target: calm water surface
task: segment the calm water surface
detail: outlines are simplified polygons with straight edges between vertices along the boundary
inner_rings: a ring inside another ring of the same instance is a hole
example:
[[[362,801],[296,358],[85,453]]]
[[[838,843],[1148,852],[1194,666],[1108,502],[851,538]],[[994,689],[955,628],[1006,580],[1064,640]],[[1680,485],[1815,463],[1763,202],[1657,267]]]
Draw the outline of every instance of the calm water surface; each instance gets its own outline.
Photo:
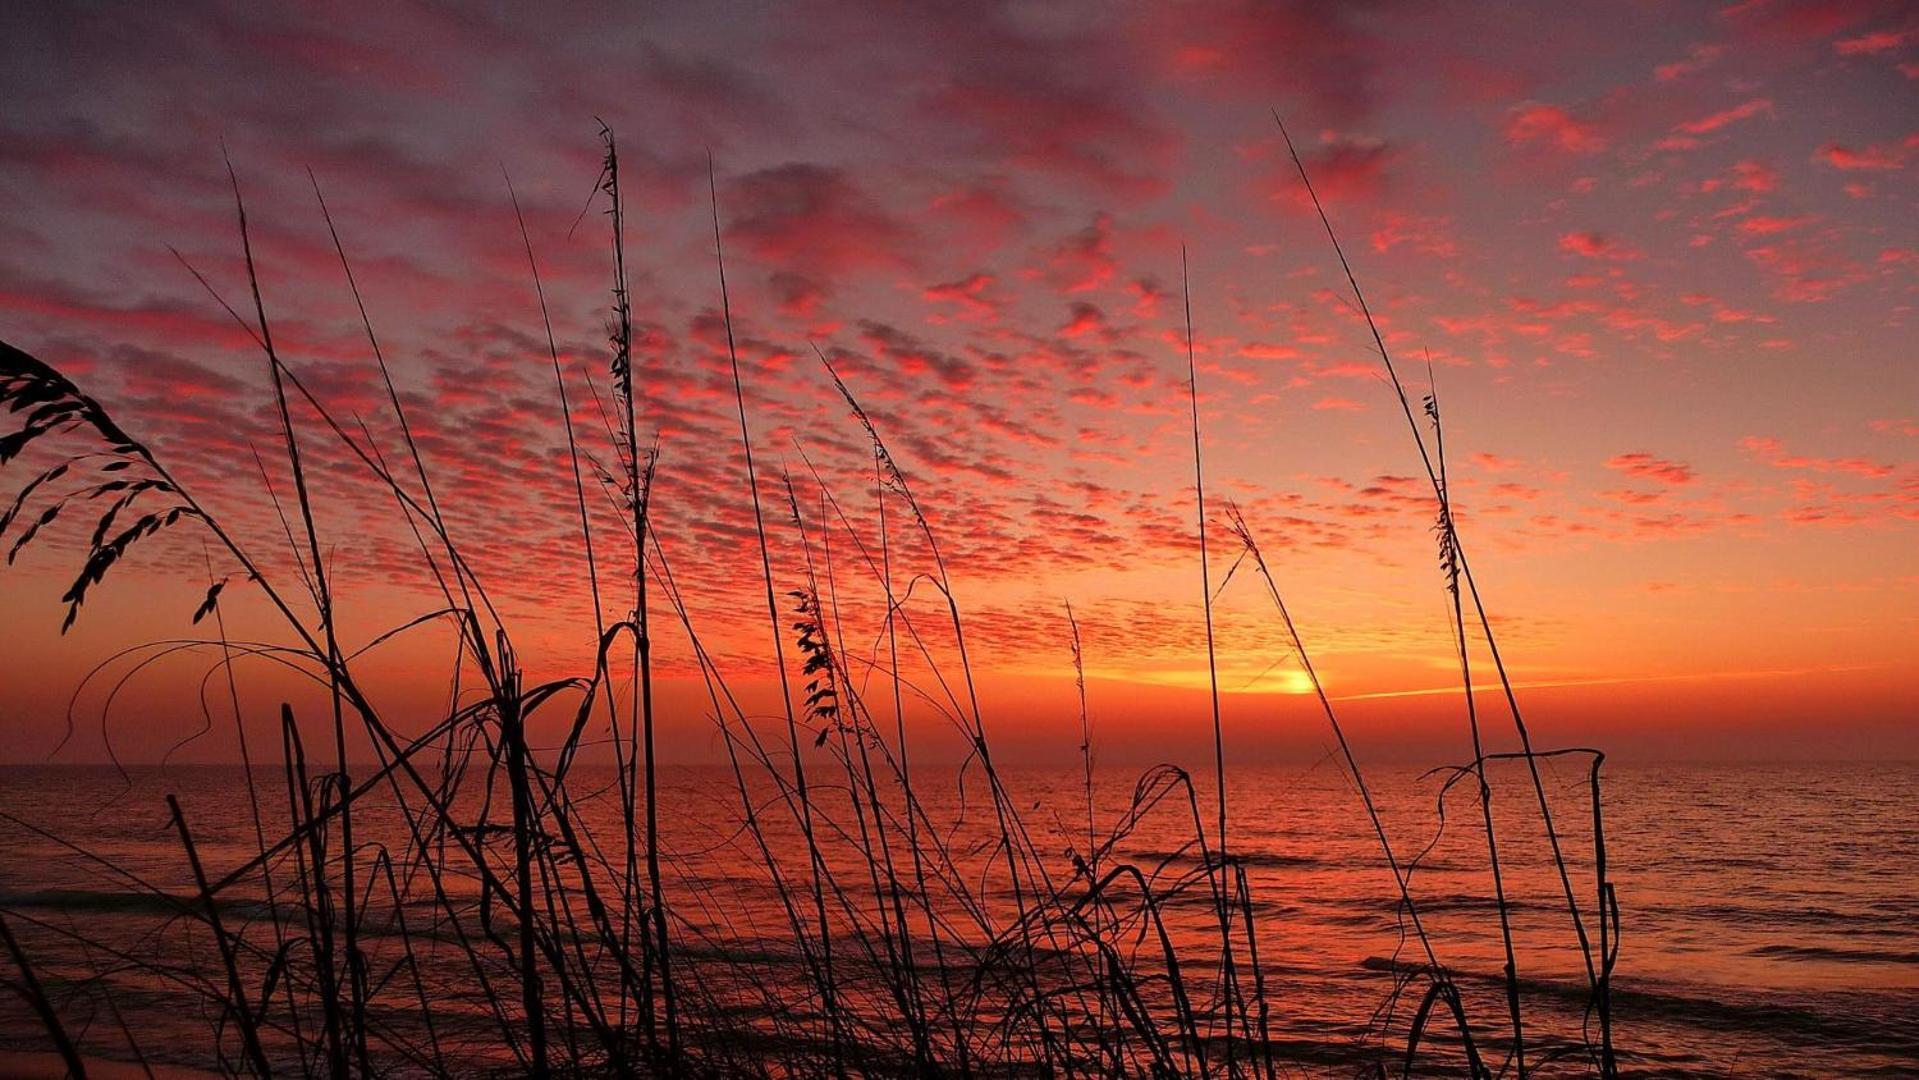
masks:
[[[1608,768],[1603,804],[1610,870],[1622,907],[1616,1035],[1630,1076],[1919,1076],[1919,767],[1898,765],[1692,766]],[[1351,785],[1330,765],[1317,768],[1241,768],[1231,775],[1232,846],[1251,866],[1276,1035],[1298,1046],[1326,1048],[1324,1072],[1341,1076],[1380,1052],[1392,957],[1414,960],[1389,875]],[[0,818],[0,907],[47,925],[142,942],[164,935],[164,915],[142,905],[133,886],[67,843],[170,890],[188,891],[185,865],[162,798],[178,792],[216,876],[252,854],[243,772],[218,766],[135,770],[129,789],[110,769],[0,768],[0,811],[66,843]],[[1438,806],[1442,778],[1384,769],[1370,776],[1395,848],[1407,858],[1424,848],[1413,891],[1443,964],[1457,973],[1481,1024],[1498,1026],[1500,951],[1479,806],[1463,784]],[[739,802],[727,774],[716,770],[671,769],[662,812],[687,922],[712,941],[747,942],[780,929],[775,905],[738,834]],[[1523,770],[1496,777],[1494,799],[1528,1009],[1539,1014],[1541,1038],[1573,1037],[1583,1020],[1583,964]],[[1086,798],[1078,769],[1014,769],[1006,778],[1042,851],[1084,850]],[[129,977],[118,1001],[134,1028],[161,1032],[167,1059],[205,1065],[209,1016]],[[1593,894],[1591,813],[1583,766],[1557,761],[1545,773],[1577,900],[1589,910]],[[68,987],[109,960],[43,928],[27,935],[50,983]],[[1121,850],[1136,861],[1178,860],[1192,821],[1170,812],[1149,818]],[[1107,823],[1127,804],[1140,769],[1105,767],[1096,774],[1097,819]],[[0,1004],[0,1049],[43,1049],[27,1010],[10,994]],[[921,782],[932,817],[960,815],[951,773],[943,784]],[[1213,914],[1202,903],[1171,909],[1176,931],[1203,937]],[[89,1015],[88,1039],[109,1054],[108,1017]]]

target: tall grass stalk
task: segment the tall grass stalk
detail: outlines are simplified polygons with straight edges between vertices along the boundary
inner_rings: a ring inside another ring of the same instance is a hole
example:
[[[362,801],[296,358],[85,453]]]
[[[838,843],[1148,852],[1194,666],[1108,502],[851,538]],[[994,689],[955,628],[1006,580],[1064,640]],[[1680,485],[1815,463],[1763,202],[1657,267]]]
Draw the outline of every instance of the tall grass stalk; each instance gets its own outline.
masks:
[[[1434,455],[1428,450],[1403,383],[1355,275],[1288,130],[1275,109],[1273,117],[1305,189],[1338,260],[1413,437],[1439,509],[1438,521],[1442,539],[1442,563],[1455,604],[1455,616],[1467,703],[1474,742],[1474,768],[1479,777],[1489,850],[1496,852],[1490,813],[1490,792],[1484,781],[1485,755],[1480,744],[1463,618],[1458,612],[1458,580],[1463,579],[1521,745],[1566,904],[1593,993],[1599,993],[1599,974],[1574,890],[1532,741],[1459,535],[1450,495]],[[1519,1076],[1526,1075],[1518,976],[1512,948],[1509,912],[1501,898],[1501,924],[1508,965],[1507,986],[1515,1040],[1514,1054]],[[1493,853],[1495,887],[1504,889]],[[1436,403],[1431,418],[1438,428]]]
[[[821,961],[823,1005],[833,1038],[835,1071],[844,1075],[847,1033],[840,1009],[834,968],[832,933],[826,911],[825,882],[827,872],[814,827],[814,808],[809,794],[800,733],[784,656],[783,637],[763,512],[759,491],[725,272],[724,251],[713,164],[710,154],[707,162],[712,225],[723,318],[747,485],[753,511],[755,532],[775,662],[787,730],[793,781],[799,809],[801,830],[807,847]]]
[[[1225,1066],[1229,1076],[1236,1075],[1236,1042],[1241,1033],[1235,1031],[1235,1009],[1240,1009],[1240,1021],[1247,1019],[1238,983],[1238,974],[1233,940],[1231,891],[1229,884],[1232,863],[1228,845],[1228,818],[1223,728],[1218,675],[1202,450],[1190,284],[1187,249],[1181,245],[1181,281],[1184,318],[1184,342],[1188,372],[1188,391],[1196,501],[1196,518],[1212,732],[1216,813],[1217,875],[1214,881],[1214,898],[1221,944],[1222,1002],[1227,1033],[1225,1041]]]

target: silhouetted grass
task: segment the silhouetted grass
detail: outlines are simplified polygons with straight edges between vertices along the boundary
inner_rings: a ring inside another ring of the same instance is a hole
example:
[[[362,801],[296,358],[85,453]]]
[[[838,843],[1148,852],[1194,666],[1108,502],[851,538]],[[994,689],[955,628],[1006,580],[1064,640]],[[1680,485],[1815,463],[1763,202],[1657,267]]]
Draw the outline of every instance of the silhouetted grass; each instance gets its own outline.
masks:
[[[334,761],[312,762],[292,706],[281,708],[284,826],[271,825],[242,725],[253,855],[236,867],[209,867],[178,801],[168,803],[194,886],[185,899],[90,855],[188,931],[175,961],[6,910],[0,924],[21,993],[76,1076],[86,1061],[15,928],[81,943],[117,974],[136,973],[209,1016],[205,1059],[228,1073],[323,1075],[972,1075],[1276,1077],[1286,1063],[1323,1060],[1329,1050],[1274,1038],[1273,935],[1261,933],[1245,856],[1229,843],[1228,775],[1213,650],[1212,577],[1189,285],[1185,328],[1199,554],[1215,742],[1210,809],[1185,771],[1166,764],[1143,773],[1119,815],[1099,820],[1079,621],[1066,609],[1079,697],[1085,812],[1059,854],[997,769],[970,662],[964,617],[933,520],[853,389],[820,351],[818,358],[872,452],[875,530],[862,529],[800,446],[812,486],[782,473],[788,521],[804,572],[783,581],[770,552],[781,525],[765,516],[713,194],[715,260],[758,562],[784,711],[770,732],[748,715],[709,649],[652,522],[657,451],[640,438],[618,152],[605,128],[601,197],[611,240],[610,415],[590,372],[614,465],[601,466],[576,432],[533,244],[519,221],[562,416],[593,614],[591,670],[530,683],[508,632],[451,530],[324,198],[313,185],[406,451],[402,472],[364,424],[344,425],[283,360],[273,341],[237,176],[232,180],[252,319],[196,277],[257,344],[266,363],[295,513],[270,491],[297,579],[284,583],[95,401],[54,368],[0,344],[0,396],[21,427],[0,439],[0,464],[47,458],[0,519],[10,559],[66,517],[93,517],[62,627],[137,543],[187,523],[205,530],[207,591],[193,622],[212,614],[216,639],[163,645],[159,653],[208,648],[240,722],[235,663],[267,657],[325,689]],[[1422,986],[1399,1045],[1365,1058],[1368,1068],[1527,1075],[1550,1063],[1615,1076],[1610,985],[1618,938],[1618,903],[1606,876],[1597,751],[1589,774],[1600,944],[1594,957],[1536,764],[1531,747],[1454,524],[1435,398],[1427,398],[1431,451],[1376,328],[1373,335],[1433,482],[1443,581],[1454,611],[1474,759],[1452,777],[1476,779],[1504,952],[1508,1039],[1476,1022],[1417,903],[1409,862],[1396,849],[1251,525],[1230,505],[1224,518],[1261,578],[1333,732],[1423,962],[1393,965],[1397,991]],[[1489,761],[1526,762],[1586,965],[1597,1036],[1528,1057],[1521,988],[1485,774]],[[331,567],[307,473],[313,439],[344,451],[403,518],[442,604],[352,652],[341,645]],[[738,820],[701,853],[663,846],[652,655],[659,624],[676,625],[688,643],[728,761]],[[450,628],[458,651],[446,712],[408,739],[361,682],[365,651],[431,621]],[[952,725],[968,746],[953,816],[931,809],[912,769],[905,715],[909,695]],[[1489,756],[1481,748],[1464,619],[1470,597],[1525,751]],[[291,644],[229,641],[222,606],[234,581],[266,598]],[[854,581],[884,598],[883,622],[870,657],[847,650],[840,589]],[[615,765],[604,789],[573,765],[588,733],[603,730]],[[630,544],[596,540],[585,479],[591,473]],[[1179,830],[1177,851],[1135,855],[1126,842],[1149,823]],[[88,1031],[86,1049],[142,1058],[134,1033],[122,1019],[118,1042]],[[1168,913],[1205,909],[1218,939],[1181,934]],[[528,727],[555,712],[566,735],[557,749],[533,746]],[[349,775],[348,728],[363,729],[376,761]],[[901,516],[913,550],[929,565],[899,586]],[[776,929],[739,898],[749,886],[769,896]],[[630,575],[631,608],[608,619],[615,580]],[[988,815],[971,815],[968,775],[983,777]],[[799,655],[801,695],[789,683],[787,645]],[[107,979],[88,989],[121,1015]],[[911,600],[935,592],[931,617]]]

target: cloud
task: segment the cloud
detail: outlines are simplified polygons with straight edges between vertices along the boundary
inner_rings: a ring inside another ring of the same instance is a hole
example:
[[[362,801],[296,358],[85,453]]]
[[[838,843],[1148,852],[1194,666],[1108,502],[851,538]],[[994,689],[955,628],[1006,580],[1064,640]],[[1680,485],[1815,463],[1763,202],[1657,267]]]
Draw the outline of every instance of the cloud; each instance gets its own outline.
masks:
[[[1725,53],[1724,45],[1701,43],[1692,46],[1684,59],[1660,65],[1655,68],[1655,78],[1662,82],[1673,81],[1699,72],[1715,64]]]
[[[1276,361],[1297,359],[1302,355],[1300,350],[1294,346],[1273,344],[1262,342],[1248,342],[1240,347],[1239,354],[1250,359]]]
[[[996,317],[1000,306],[987,294],[998,281],[995,275],[980,270],[960,279],[926,287],[921,294],[925,300],[937,303],[941,302],[957,304],[965,311],[976,316]]]
[[[1136,197],[1157,194],[1166,182],[1156,167],[1164,163],[1173,143],[1169,135],[1144,119],[1144,110],[1129,102],[1115,101],[1095,93],[1051,83],[994,80],[955,83],[930,96],[925,103],[928,115],[972,132],[980,141],[982,149],[1012,166],[1050,172],[1099,185],[1112,193]]]
[[[1682,485],[1691,483],[1695,478],[1692,468],[1686,464],[1658,457],[1646,452],[1634,452],[1615,456],[1606,462],[1607,467],[1624,473],[1632,478],[1648,480],[1667,485]]]
[[[1595,154],[1606,149],[1607,140],[1599,134],[1594,125],[1576,119],[1563,107],[1534,102],[1515,107],[1508,115],[1504,129],[1505,142],[1514,145],[1538,145],[1577,155]]]
[[[1777,170],[1765,162],[1750,159],[1735,162],[1728,177],[1710,177],[1699,184],[1700,191],[1710,193],[1727,188],[1759,194],[1772,191],[1778,186],[1779,176]]]
[[[1741,234],[1751,236],[1771,235],[1796,229],[1815,221],[1815,217],[1808,215],[1785,217],[1762,215],[1756,215],[1742,220],[1737,227]]]
[[[1116,274],[1118,267],[1112,248],[1113,219],[1111,214],[1099,211],[1088,226],[1073,233],[1056,245],[1048,258],[1049,276],[1062,291],[1069,293],[1093,291],[1105,286]]]
[[[1522,467],[1524,462],[1518,458],[1504,457],[1488,452],[1474,452],[1468,460],[1483,470],[1490,472],[1504,472]]]
[[[915,232],[864,191],[843,168],[797,162],[752,172],[730,184],[721,209],[727,236],[770,265],[817,280],[830,280],[854,270],[878,266],[909,265]]]
[[[1459,251],[1450,216],[1419,216],[1385,209],[1377,217],[1370,238],[1374,250],[1384,253],[1403,246],[1413,251],[1441,258],[1454,258]]]
[[[860,336],[874,351],[878,360],[893,371],[909,376],[932,374],[950,389],[963,391],[973,386],[978,374],[974,365],[961,358],[952,356],[928,345],[912,335],[886,323],[866,319],[859,324]]]
[[[1872,31],[1854,38],[1838,40],[1833,43],[1834,52],[1841,56],[1871,56],[1891,52],[1901,48],[1914,37],[1914,31],[1910,29]]]
[[[1771,275],[1775,283],[1774,291],[1781,298],[1796,302],[1817,302],[1827,300],[1839,292],[1866,279],[1866,271],[1842,254],[1803,238],[1786,237],[1779,242],[1752,247],[1744,251],[1747,259]]]
[[[1320,411],[1366,411],[1368,407],[1365,403],[1343,397],[1329,396],[1315,401],[1311,408]]]
[[[1740,121],[1772,111],[1772,100],[1765,98],[1754,98],[1733,107],[1676,125],[1674,130],[1689,135],[1699,135],[1714,132]]]
[[[1842,171],[1894,171],[1902,169],[1907,158],[1919,144],[1919,134],[1907,137],[1901,144],[1869,145],[1856,151],[1835,142],[1823,145],[1814,155],[1814,160]]]
[[[1001,237],[1027,223],[1027,213],[1009,180],[1004,177],[991,177],[982,180],[953,187],[938,194],[930,201],[929,208],[933,213],[950,219],[962,227],[969,236],[983,236],[990,244],[996,244]]]
[[[1558,245],[1561,251],[1587,258],[1625,261],[1639,258],[1641,253],[1634,249],[1623,245],[1607,234],[1596,231],[1579,231],[1563,234],[1559,239]]]
[[[1095,305],[1082,301],[1075,301],[1069,305],[1069,316],[1067,322],[1060,327],[1057,332],[1061,337],[1076,338],[1091,334],[1101,334],[1107,332],[1108,328],[1104,313]]]
[[[828,290],[820,281],[805,274],[782,270],[769,275],[768,283],[776,296],[781,312],[801,318],[811,317],[825,298]]]
[[[1887,6],[1877,0],[1739,0],[1720,9],[1720,15],[1745,32],[1759,37],[1791,41],[1801,41],[1827,38],[1850,29],[1871,18]]]
[[[1750,436],[1740,440],[1740,447],[1760,462],[1779,469],[1848,473],[1869,478],[1883,478],[1891,475],[1898,470],[1895,465],[1859,457],[1823,457],[1785,454],[1783,441],[1777,438]]]
[[[1390,4],[1374,5],[1373,10],[1310,0],[1219,0],[1207,4],[1130,5],[1135,15],[1125,31],[1150,64],[1178,85],[1197,87],[1233,101],[1305,98],[1312,113],[1337,123],[1365,118],[1376,102],[1385,54],[1378,48],[1378,32],[1368,24],[1382,15],[1390,17]]]
[[[1370,201],[1377,198],[1385,187],[1388,167],[1397,157],[1397,148],[1383,139],[1329,131],[1321,133],[1317,147],[1308,149],[1301,155],[1315,191],[1324,202]],[[1267,181],[1271,198],[1310,207],[1312,201],[1298,180],[1296,168],[1288,155],[1278,155],[1282,160]]]

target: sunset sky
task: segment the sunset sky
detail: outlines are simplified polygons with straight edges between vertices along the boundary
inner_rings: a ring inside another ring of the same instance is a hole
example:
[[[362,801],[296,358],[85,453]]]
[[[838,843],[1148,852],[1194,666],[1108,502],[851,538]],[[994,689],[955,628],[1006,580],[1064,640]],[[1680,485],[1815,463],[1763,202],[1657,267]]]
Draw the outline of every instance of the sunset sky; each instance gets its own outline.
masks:
[[[801,583],[803,559],[777,475],[784,462],[817,530],[813,459],[849,516],[870,531],[874,507],[866,440],[812,354],[817,343],[867,406],[933,521],[963,610],[988,721],[1021,756],[1072,755],[1079,737],[1063,601],[1082,623],[1093,718],[1114,757],[1183,754],[1209,741],[1179,259],[1188,250],[1208,502],[1236,501],[1261,539],[1326,684],[1376,754],[1466,757],[1459,685],[1420,458],[1271,117],[1284,115],[1413,393],[1438,385],[1462,535],[1536,729],[1641,755],[1911,757],[1919,753],[1919,369],[1914,362],[1919,14],[1902,2],[1402,4],[609,5],[605,11],[464,13],[392,0],[351,12],[222,5],[8,5],[0,14],[0,335],[94,391],[292,584],[296,574],[250,447],[271,459],[279,438],[262,355],[169,251],[175,249],[236,304],[247,292],[222,143],[244,186],[268,311],[287,362],[341,417],[362,417],[388,454],[404,453],[307,173],[323,188],[452,520],[536,673],[583,671],[593,633],[559,404],[506,177],[524,209],[580,424],[604,447],[586,373],[605,391],[609,242],[594,194],[601,118],[619,137],[647,434],[660,433],[660,540],[703,636],[763,712],[772,669],[720,309],[707,183],[711,151],[739,349],[781,590]],[[171,532],[106,582],[64,638],[59,603],[89,530],[82,523],[0,572],[0,760],[40,761],[60,737],[68,698],[91,666],[133,643],[205,635],[189,621],[208,579],[199,536]],[[357,645],[438,602],[392,500],[343,457],[320,452],[321,525]],[[1220,676],[1235,753],[1315,755],[1329,738],[1262,592],[1242,569],[1219,595]],[[199,723],[205,656],[156,663],[112,706],[113,743],[128,760],[154,760]],[[452,638],[426,631],[383,647],[365,665],[402,704],[443,700]],[[704,761],[716,745],[683,635],[660,629],[673,755]],[[850,652],[870,653],[878,624],[871,585],[843,531],[831,536]],[[99,683],[61,760],[102,757]],[[275,633],[237,580],[225,614],[234,637]],[[241,666],[242,696],[264,711],[280,691],[272,671]],[[1211,564],[1217,588],[1238,548],[1215,515]],[[187,757],[232,756],[221,705],[216,727]],[[899,527],[902,579],[931,562]],[[943,611],[925,596],[912,609],[932,631]]]

